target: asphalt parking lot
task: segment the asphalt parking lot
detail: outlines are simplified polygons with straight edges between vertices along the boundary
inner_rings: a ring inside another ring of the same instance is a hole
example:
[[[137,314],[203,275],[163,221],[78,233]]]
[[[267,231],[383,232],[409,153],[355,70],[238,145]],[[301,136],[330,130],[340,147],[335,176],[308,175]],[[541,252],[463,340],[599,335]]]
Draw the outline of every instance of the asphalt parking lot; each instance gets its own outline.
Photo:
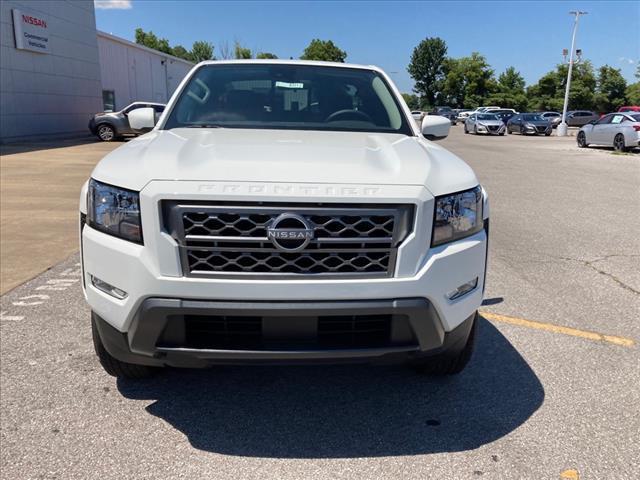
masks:
[[[432,379],[397,366],[265,367],[225,367],[202,371],[171,371],[144,382],[118,381],[104,374],[93,354],[89,326],[89,311],[82,298],[77,253],[1,297],[0,340],[1,476],[8,479],[235,478],[417,478],[634,479],[640,470],[640,354],[640,227],[636,218],[640,197],[640,153],[617,155],[606,149],[577,150],[574,138],[464,135],[459,124],[442,144],[470,163],[491,196],[491,245],[487,292],[476,352],[468,368],[456,378]]]

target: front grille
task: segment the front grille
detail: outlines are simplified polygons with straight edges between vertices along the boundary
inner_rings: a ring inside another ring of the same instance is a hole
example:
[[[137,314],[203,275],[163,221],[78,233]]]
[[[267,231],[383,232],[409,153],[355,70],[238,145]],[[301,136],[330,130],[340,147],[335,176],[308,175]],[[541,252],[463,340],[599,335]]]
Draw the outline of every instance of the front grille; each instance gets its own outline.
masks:
[[[290,324],[296,323],[298,328],[304,324],[302,331],[298,331],[294,328],[282,330],[282,323],[279,324],[281,329],[276,335],[269,323],[275,320],[271,317],[251,316],[208,316],[188,315],[184,316],[184,340],[176,342],[160,339],[159,346],[167,345],[195,349],[252,350],[305,350],[385,347],[394,344],[409,344],[413,342],[410,334],[406,334],[403,338],[392,341],[391,336],[393,316],[389,314],[377,314],[375,315],[332,315],[316,317],[306,317],[287,319]],[[400,316],[394,321],[406,323],[406,319]]]
[[[500,127],[500,126],[491,125],[487,128],[491,131],[498,131]]]
[[[179,244],[184,274],[188,276],[247,275],[275,275],[279,276],[322,275],[392,276],[398,246],[410,232],[413,208],[405,205],[362,206],[358,205],[262,205],[258,206],[238,205],[193,204],[185,202],[165,202],[163,208],[167,228]],[[280,239],[275,241],[268,236],[268,229],[276,224],[280,227],[283,214],[293,214],[307,226],[313,237],[308,241]]]
[[[391,330],[391,315],[355,315],[351,316],[322,316],[318,318],[318,342],[322,347],[330,348],[345,347],[343,348],[356,347],[367,348],[384,346],[388,344]]]
[[[188,315],[184,317],[185,348],[206,349],[226,349],[230,348],[241,349],[256,349],[262,344],[262,318],[253,316],[192,316]]]
[[[537,132],[542,133],[546,132],[546,131],[548,127],[544,126],[536,126],[536,128]]]

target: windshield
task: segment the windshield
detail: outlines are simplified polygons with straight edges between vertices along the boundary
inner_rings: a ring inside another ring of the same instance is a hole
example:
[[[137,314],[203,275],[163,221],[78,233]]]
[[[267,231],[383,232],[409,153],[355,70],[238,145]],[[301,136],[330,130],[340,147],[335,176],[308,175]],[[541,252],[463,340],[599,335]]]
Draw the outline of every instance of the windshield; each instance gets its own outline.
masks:
[[[523,120],[528,121],[544,121],[544,120],[540,115],[534,114],[526,114],[522,116]]]
[[[498,118],[496,115],[492,114],[478,114],[477,117],[478,120],[498,120]]]
[[[383,77],[375,71],[362,69],[303,65],[269,64],[224,64],[202,66],[197,70],[181,93],[163,128],[168,129],[184,127],[294,129],[401,133],[413,135],[396,99]]]

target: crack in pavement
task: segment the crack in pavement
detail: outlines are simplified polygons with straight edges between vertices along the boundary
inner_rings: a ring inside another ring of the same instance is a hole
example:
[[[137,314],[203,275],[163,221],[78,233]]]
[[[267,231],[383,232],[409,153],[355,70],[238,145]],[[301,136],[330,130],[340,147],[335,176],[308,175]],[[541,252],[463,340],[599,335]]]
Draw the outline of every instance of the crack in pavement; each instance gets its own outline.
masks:
[[[556,257],[559,259],[578,262],[594,270],[594,271],[611,279],[624,289],[640,296],[640,291],[639,291],[627,284],[616,276],[594,265],[594,264],[614,257],[633,258],[637,257],[640,258],[640,255],[632,254],[612,254],[591,260],[584,260],[568,257]]]

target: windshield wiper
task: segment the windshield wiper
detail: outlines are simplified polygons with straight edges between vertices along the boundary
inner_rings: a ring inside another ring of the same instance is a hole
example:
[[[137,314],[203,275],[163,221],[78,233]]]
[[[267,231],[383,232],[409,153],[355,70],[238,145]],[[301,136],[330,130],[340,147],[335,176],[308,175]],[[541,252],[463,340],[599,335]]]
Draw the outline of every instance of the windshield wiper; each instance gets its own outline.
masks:
[[[191,125],[186,125],[182,128],[225,128],[224,126],[217,124],[189,124]]]

